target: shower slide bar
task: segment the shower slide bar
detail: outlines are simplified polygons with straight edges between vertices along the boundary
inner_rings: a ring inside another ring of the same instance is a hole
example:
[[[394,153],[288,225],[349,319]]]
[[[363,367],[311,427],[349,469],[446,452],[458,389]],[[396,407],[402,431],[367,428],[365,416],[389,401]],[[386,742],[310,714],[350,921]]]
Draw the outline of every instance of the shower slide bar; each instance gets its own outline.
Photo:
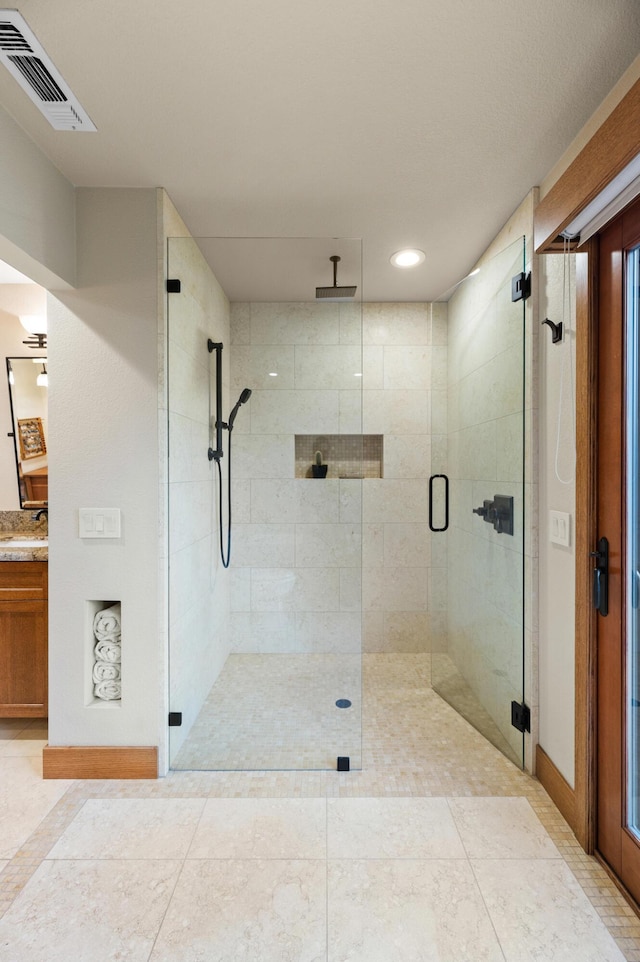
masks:
[[[443,474],[433,474],[429,480],[429,527],[432,532],[443,532],[447,530],[449,525],[449,480],[447,475]],[[433,505],[434,499],[433,495],[434,481],[441,478],[444,482],[444,524],[441,526],[435,526],[433,522]]]
[[[215,421],[216,435],[216,448],[209,447],[208,452],[208,457],[209,461],[214,460],[219,461],[223,456],[222,432],[223,428],[222,415],[222,356],[223,342],[215,342],[209,338],[207,342],[208,350],[210,354],[215,350],[216,354],[216,417]]]

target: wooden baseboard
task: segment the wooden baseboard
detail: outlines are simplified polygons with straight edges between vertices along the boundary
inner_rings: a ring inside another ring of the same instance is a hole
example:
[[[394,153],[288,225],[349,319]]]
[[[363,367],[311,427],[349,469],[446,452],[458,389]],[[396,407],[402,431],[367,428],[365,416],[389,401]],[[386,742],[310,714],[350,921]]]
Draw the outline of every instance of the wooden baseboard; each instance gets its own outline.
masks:
[[[575,792],[543,749],[537,744],[536,749],[536,775],[539,780],[571,828],[575,833],[576,825],[576,805]]]
[[[43,779],[156,779],[158,775],[158,747],[127,747],[47,746],[43,750]]]

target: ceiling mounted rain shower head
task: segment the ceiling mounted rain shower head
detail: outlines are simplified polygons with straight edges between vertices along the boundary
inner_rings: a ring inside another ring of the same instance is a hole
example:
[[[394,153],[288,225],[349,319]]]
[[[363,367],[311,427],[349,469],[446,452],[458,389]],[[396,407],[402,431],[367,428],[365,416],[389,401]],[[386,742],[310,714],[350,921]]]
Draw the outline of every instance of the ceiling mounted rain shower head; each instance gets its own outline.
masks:
[[[330,260],[333,264],[333,286],[329,287],[316,287],[316,299],[350,299],[354,297],[358,286],[337,286],[337,265],[341,258],[337,255],[331,255]]]

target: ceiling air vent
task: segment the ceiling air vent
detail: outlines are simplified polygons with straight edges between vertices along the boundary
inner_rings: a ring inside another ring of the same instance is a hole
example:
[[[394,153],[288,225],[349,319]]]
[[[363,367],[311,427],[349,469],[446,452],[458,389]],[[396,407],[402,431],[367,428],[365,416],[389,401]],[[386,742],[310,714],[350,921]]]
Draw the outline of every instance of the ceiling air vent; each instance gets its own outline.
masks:
[[[96,131],[96,128],[22,17],[17,11],[2,9],[0,13],[0,60],[40,110],[55,130]]]

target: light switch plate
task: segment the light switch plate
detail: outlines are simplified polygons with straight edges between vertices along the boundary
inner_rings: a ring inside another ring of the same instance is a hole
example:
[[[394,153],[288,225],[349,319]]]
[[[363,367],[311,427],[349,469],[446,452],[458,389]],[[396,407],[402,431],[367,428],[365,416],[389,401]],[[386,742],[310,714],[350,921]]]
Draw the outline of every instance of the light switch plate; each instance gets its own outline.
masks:
[[[563,546],[570,547],[570,541],[571,517],[569,513],[562,512],[551,510],[549,521],[549,537],[551,542]]]
[[[79,537],[86,539],[106,539],[121,538],[121,513],[119,508],[80,508],[79,513]]]

